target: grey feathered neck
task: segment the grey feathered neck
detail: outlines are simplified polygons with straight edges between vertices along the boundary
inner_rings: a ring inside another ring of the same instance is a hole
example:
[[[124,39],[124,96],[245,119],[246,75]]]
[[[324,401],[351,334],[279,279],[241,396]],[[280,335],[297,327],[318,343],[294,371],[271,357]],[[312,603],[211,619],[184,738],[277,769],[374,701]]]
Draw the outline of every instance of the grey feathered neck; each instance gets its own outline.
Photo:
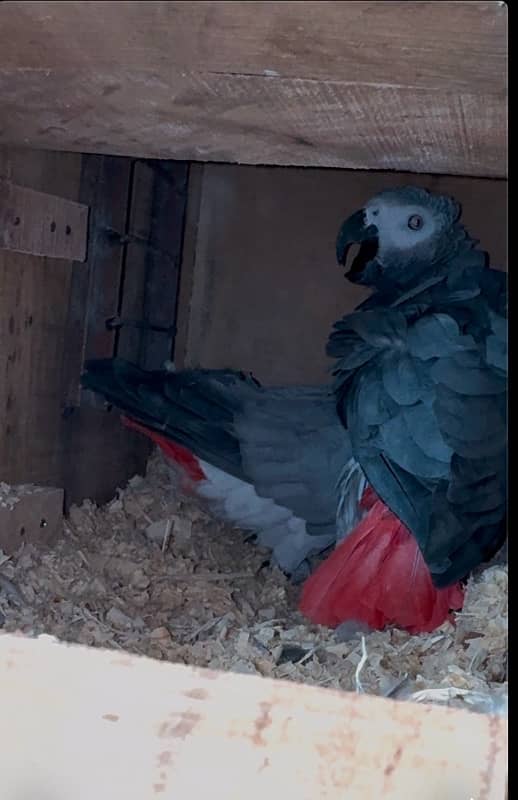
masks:
[[[373,277],[372,284],[376,291],[380,291],[384,294],[396,295],[422,283],[424,279],[443,276],[454,279],[465,273],[473,270],[477,272],[487,267],[489,263],[488,253],[478,247],[479,242],[471,237],[462,224],[456,223],[452,229],[449,237],[444,237],[431,260],[420,259],[418,254],[408,259],[400,265],[396,264],[391,264],[389,269],[380,265],[375,257],[368,267]]]

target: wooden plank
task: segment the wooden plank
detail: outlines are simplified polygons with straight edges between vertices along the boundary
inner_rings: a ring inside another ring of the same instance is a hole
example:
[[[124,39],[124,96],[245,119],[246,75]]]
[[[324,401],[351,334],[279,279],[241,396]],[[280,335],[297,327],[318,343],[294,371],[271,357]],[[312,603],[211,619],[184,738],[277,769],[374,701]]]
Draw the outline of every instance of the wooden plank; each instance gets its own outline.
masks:
[[[100,67],[88,78],[74,70],[52,74],[47,83],[53,98],[45,96],[40,72],[23,71],[10,78],[0,71],[0,92],[4,98],[5,116],[0,141],[8,142],[20,137],[27,146],[169,159],[346,168],[382,169],[504,177],[507,173],[507,103],[504,94],[450,93],[425,89],[399,88],[237,75],[170,74],[165,78],[143,74],[131,68],[105,71]],[[54,97],[63,105],[66,97],[74,99],[70,114],[54,109]],[[103,96],[103,90],[113,82],[119,87],[116,92]],[[83,108],[88,108],[89,128],[83,126]]]
[[[355,2],[146,2],[89,2],[87,6],[81,2],[6,2],[1,7],[1,65],[6,68],[52,71],[75,66],[80,70],[124,65],[162,73],[171,68],[200,72],[300,78],[465,91],[477,86],[484,90],[500,92],[506,64],[507,28],[507,6],[497,2],[398,2]]]
[[[0,248],[36,255],[80,261],[85,261],[86,254],[88,219],[88,207],[64,198],[18,186],[6,180],[0,180]]]
[[[124,248],[120,246],[118,238],[126,233],[127,215],[131,178],[131,162],[127,159],[112,157],[106,157],[97,164],[98,176],[94,178],[95,166],[91,178],[95,195],[95,202],[92,217],[92,263],[88,302],[88,313],[84,353],[85,359],[110,357],[114,354],[115,334],[106,327],[106,321],[118,313],[119,308]],[[84,189],[85,193],[89,191],[85,184]]]
[[[154,186],[154,173],[150,166],[143,162],[136,162],[134,167],[128,229],[128,235],[138,241],[129,241],[126,245],[122,296],[120,306],[120,317],[124,320],[143,321],[144,297],[147,271],[150,254],[146,244],[151,238],[151,222]],[[142,329],[130,325],[121,327],[117,334],[117,355],[138,364],[141,360]]]
[[[195,287],[194,282],[199,280],[198,276],[199,262],[197,262],[198,245],[202,243],[204,236],[199,231],[201,205],[204,194],[204,165],[198,164],[192,164],[189,171],[187,202],[185,216],[185,225],[178,293],[177,335],[175,339],[174,356],[174,361],[178,369],[183,369],[188,365],[189,361],[191,326],[193,314],[196,320],[197,309],[192,309],[192,300]]]
[[[467,178],[364,171],[296,170],[208,164],[195,169],[182,268],[182,298],[179,308],[178,366],[252,370],[261,382],[280,385],[328,382],[331,363],[325,354],[325,343],[334,322],[350,311],[367,296],[366,289],[346,282],[336,260],[334,242],[341,222],[379,191],[409,183],[457,197],[463,207],[463,222],[489,253],[495,266],[505,267],[507,256],[507,186],[506,182]]]
[[[0,479],[9,482],[31,482],[61,485],[61,414],[62,358],[65,344],[63,334],[67,310],[71,265],[69,261],[49,260],[0,249],[0,284],[2,288],[0,306],[0,362],[3,372],[0,388],[0,407],[2,419],[0,442]]]
[[[67,406],[77,401],[80,371],[85,353],[95,353],[95,346],[99,345],[101,354],[112,351],[114,335],[105,329],[102,304],[116,301],[116,293],[108,295],[118,268],[112,258],[116,251],[106,238],[105,224],[125,222],[124,170],[128,180],[128,166],[126,160],[112,159],[104,169],[97,169],[105,160],[96,156],[97,165],[89,159],[81,182],[81,157],[75,154],[0,149],[0,177],[39,191],[44,190],[74,201],[86,199],[79,196],[80,190],[95,202],[96,212],[93,234],[106,245],[96,265],[101,273],[90,281],[91,259],[100,252],[93,246],[86,264],[29,255],[12,251],[0,250],[0,415],[0,480],[12,483],[37,483],[65,488],[67,504],[89,497],[103,501],[112,497],[115,488],[137,472],[143,471],[150,447],[144,439],[122,428],[117,414],[86,408],[76,408],[72,414]],[[94,295],[99,301],[95,318],[84,318],[90,284]],[[120,216],[106,211],[106,206],[116,201],[121,207]],[[97,336],[98,331],[109,335],[110,341]]]
[[[171,359],[175,346],[180,268],[182,255],[187,198],[189,165],[184,162],[162,162],[155,185],[152,215],[151,240],[156,250],[151,251],[144,297],[144,319],[148,322],[170,331],[158,332],[151,329],[144,331],[141,364],[145,369],[159,369],[166,359]],[[156,171],[158,164],[154,162],[153,167]]]
[[[86,498],[101,504],[113,499],[116,489],[124,485],[132,477],[137,474],[143,475],[152,448],[147,438],[130,431],[121,424],[119,412],[115,409],[108,410],[83,403],[79,408],[74,408],[72,413],[62,420],[60,432],[60,456],[62,483],[66,491],[65,501],[67,510],[72,503],[80,503]]]
[[[0,3],[0,88],[4,110],[0,141],[20,141],[33,146],[188,160],[401,170],[503,177],[507,174],[507,7],[502,3],[415,2],[195,3],[96,3],[66,3]]]
[[[177,294],[186,202],[188,165],[182,162],[149,162],[135,163],[132,199],[124,272],[123,289],[120,316],[123,323],[118,335],[117,354],[147,369],[158,369],[172,355],[175,333]]]
[[[62,398],[63,414],[60,431],[60,457],[62,480],[66,490],[66,505],[81,501],[86,497],[102,503],[111,499],[116,488],[136,473],[143,473],[150,450],[149,443],[122,428],[118,413],[106,411],[100,399],[82,391],[80,385],[80,375],[86,358],[112,357],[116,344],[116,331],[106,328],[106,320],[118,313],[125,247],[116,242],[127,230],[127,218],[132,166],[130,159],[88,155],[83,157],[79,199],[92,205],[87,270],[73,267],[67,318],[63,333],[65,345]]]
[[[0,413],[2,420],[0,443],[0,474],[2,480],[16,483],[31,482],[61,486],[61,396],[64,341],[63,331],[66,317],[71,276],[71,261],[51,259],[0,249],[0,365],[3,373],[0,382]],[[77,202],[81,159],[75,154],[12,151],[0,151],[0,174],[17,184],[25,184],[38,191],[46,191]]]
[[[118,652],[61,644],[46,636],[35,639],[3,634],[0,638],[0,694],[3,713],[0,717],[2,790],[5,797],[34,797],[141,800],[158,798],[184,800],[209,796],[215,800],[260,800],[282,796],[286,800],[343,800],[397,800],[420,797],[424,800],[504,800],[508,767],[507,720],[464,711],[407,703],[260,678],[163,663]]]
[[[124,235],[125,230],[131,167],[130,162],[126,159],[88,155],[83,158],[80,191],[80,198],[91,206],[91,213],[88,248],[88,260],[84,268],[73,268],[65,336],[63,403],[63,407],[68,409],[79,405],[81,395],[80,384],[80,375],[85,358],[110,357],[114,354],[115,332],[106,328],[106,320],[118,313],[123,250],[115,241],[112,234]]]

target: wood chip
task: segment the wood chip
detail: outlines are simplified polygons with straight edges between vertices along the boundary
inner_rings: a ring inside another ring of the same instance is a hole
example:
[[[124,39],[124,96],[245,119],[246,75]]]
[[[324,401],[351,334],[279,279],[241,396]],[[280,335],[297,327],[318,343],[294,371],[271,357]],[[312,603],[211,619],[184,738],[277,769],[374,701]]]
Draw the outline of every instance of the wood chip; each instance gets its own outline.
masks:
[[[174,662],[272,677],[333,688],[449,705],[499,713],[507,707],[507,565],[494,565],[469,583],[465,606],[455,626],[447,623],[431,634],[413,636],[398,630],[368,633],[363,626],[346,625],[335,631],[310,624],[296,611],[300,587],[293,586],[277,569],[261,568],[266,554],[242,534],[210,518],[202,507],[175,491],[163,459],[156,453],[150,459],[146,478],[134,478],[107,506],[100,508],[88,501],[71,510],[60,539],[52,545],[25,545],[9,559],[0,552],[3,577],[19,589],[27,603],[10,602],[5,581],[0,596],[0,623],[5,631],[52,635],[61,640],[126,651]],[[168,520],[174,520],[168,547],[161,552]],[[0,487],[0,494],[9,495],[9,487]],[[367,658],[362,658],[362,635]],[[149,537],[150,526],[157,534]]]

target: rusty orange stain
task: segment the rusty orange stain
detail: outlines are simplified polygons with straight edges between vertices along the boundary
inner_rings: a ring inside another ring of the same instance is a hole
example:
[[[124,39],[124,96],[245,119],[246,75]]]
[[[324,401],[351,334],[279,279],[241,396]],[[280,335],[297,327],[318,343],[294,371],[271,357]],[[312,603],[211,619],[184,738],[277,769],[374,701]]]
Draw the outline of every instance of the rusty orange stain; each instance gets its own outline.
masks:
[[[169,724],[167,721],[161,723],[158,730],[158,736],[162,738],[168,735],[169,728]]]
[[[486,800],[490,795],[491,788],[496,761],[500,750],[499,731],[499,724],[498,720],[494,715],[488,718],[490,738],[490,744],[489,751],[487,755],[487,763],[480,773],[481,779],[481,794],[479,800]]]
[[[403,749],[401,745],[399,745],[393,755],[391,762],[384,768],[384,773],[388,778],[396,768],[398,764],[402,757]]]
[[[132,659],[128,658],[116,658],[118,659],[113,659],[109,662],[112,664],[118,666],[130,667],[134,666],[134,662]]]
[[[253,743],[257,745],[265,745],[266,741],[262,733],[271,725],[272,721],[271,713],[272,705],[269,701],[260,703],[261,714],[254,720],[254,732],[251,738]]]
[[[197,667],[199,668],[191,668],[192,672],[200,677],[204,680],[217,680],[221,677],[221,673],[214,670],[206,669]]]
[[[172,752],[169,750],[164,750],[159,754],[157,758],[159,767],[167,766],[171,764],[172,758]]]
[[[160,738],[173,737],[184,739],[191,734],[202,718],[200,714],[188,711],[186,712],[174,712],[169,716],[178,720],[176,724],[166,721],[162,722],[158,729],[158,735]]]
[[[193,712],[182,712],[180,716],[179,722],[170,729],[170,735],[184,739],[189,735],[190,735],[201,719],[201,715]]]

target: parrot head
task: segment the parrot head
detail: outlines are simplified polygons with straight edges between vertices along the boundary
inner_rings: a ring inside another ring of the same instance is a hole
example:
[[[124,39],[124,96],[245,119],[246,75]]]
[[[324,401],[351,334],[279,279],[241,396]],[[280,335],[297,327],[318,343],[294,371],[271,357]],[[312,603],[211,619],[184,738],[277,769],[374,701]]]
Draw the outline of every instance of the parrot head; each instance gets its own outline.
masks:
[[[363,208],[355,213],[342,224],[336,242],[336,253],[339,264],[345,267],[350,246],[357,243],[361,246],[346,275],[351,282],[368,286],[379,286],[386,282],[401,286],[409,285],[424,272],[443,267],[463,249],[471,249],[477,244],[459,223],[462,208],[454,199],[416,187],[407,186],[384,191],[369,200]]]

